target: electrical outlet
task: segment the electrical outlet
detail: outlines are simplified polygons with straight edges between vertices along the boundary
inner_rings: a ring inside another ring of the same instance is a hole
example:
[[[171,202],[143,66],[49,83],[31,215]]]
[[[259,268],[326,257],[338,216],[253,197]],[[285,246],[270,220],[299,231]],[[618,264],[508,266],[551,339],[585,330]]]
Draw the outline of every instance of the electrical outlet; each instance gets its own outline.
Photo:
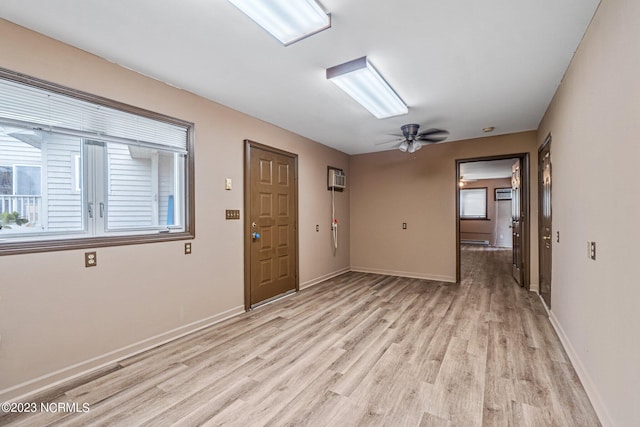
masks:
[[[192,253],[192,249],[191,242],[186,242],[184,246],[184,253],[187,254],[187,255]]]
[[[590,241],[592,242],[588,242],[588,255],[591,260],[596,260],[596,242],[594,241]]]
[[[87,252],[83,255],[85,255],[85,267],[93,267],[97,266],[97,254],[94,250],[94,252]]]
[[[404,222],[402,224],[402,229],[406,230],[407,228],[407,224],[408,223]]]
[[[316,228],[316,232],[319,232],[319,226],[317,223]]]

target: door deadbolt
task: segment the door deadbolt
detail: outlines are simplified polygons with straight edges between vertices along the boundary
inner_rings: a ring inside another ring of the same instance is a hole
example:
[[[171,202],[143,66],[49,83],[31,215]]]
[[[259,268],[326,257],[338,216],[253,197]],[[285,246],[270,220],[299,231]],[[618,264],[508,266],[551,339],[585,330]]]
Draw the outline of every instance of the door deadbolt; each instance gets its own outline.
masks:
[[[256,222],[252,222],[251,226],[252,228],[256,228],[257,226]]]

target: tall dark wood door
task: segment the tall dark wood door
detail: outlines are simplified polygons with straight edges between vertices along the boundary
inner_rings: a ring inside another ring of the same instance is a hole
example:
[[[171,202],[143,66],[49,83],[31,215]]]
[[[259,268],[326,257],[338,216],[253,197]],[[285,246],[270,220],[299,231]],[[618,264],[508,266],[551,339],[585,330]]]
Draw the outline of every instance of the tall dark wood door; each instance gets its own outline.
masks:
[[[549,137],[539,152],[538,182],[539,188],[539,259],[539,275],[540,293],[549,309],[551,306],[551,286],[552,264],[552,220],[551,197],[551,163],[550,146],[551,141]]]
[[[248,141],[248,193],[246,200],[250,204],[247,208],[248,230],[247,242],[249,246],[249,267],[244,270],[249,273],[249,287],[245,302],[250,307],[275,297],[297,289],[297,184],[296,159],[293,155],[264,147]]]
[[[512,257],[512,273],[515,280],[520,286],[524,286],[523,267],[523,248],[522,239],[523,239],[522,209],[521,198],[522,194],[521,189],[522,170],[520,160],[517,160],[512,167]]]

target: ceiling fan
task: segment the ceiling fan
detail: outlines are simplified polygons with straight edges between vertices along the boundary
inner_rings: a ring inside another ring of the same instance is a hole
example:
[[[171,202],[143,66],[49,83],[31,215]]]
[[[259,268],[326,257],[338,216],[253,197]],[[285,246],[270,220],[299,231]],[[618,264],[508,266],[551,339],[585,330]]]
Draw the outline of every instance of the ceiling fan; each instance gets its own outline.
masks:
[[[401,139],[382,143],[380,144],[395,143],[399,144],[395,147],[404,152],[413,153],[422,148],[423,145],[440,142],[446,139],[449,133],[448,131],[440,129],[431,128],[419,133],[418,132],[420,125],[416,124],[407,124],[402,126],[401,127],[402,135],[397,135],[402,137]]]

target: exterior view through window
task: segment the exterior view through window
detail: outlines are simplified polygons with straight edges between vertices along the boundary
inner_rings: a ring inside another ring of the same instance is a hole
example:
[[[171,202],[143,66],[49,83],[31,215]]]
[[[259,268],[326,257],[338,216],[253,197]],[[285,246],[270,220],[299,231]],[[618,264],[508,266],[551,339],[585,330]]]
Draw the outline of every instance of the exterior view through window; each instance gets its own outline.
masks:
[[[192,209],[189,191],[192,186],[192,124],[31,79],[24,81],[8,71],[2,71],[0,79],[0,253],[33,249],[46,250],[48,243],[58,249],[81,246],[137,243],[167,239],[192,237],[193,221],[189,216]]]

